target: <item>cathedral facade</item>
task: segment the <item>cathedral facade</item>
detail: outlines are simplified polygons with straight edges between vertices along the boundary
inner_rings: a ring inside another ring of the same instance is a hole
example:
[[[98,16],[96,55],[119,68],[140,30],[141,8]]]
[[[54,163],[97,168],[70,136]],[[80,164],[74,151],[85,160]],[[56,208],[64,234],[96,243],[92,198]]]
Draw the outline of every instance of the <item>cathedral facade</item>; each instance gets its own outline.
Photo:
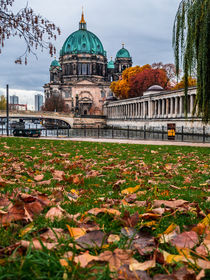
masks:
[[[62,95],[68,108],[69,112],[75,113],[77,115],[98,115],[102,114],[102,107],[107,98],[111,98],[112,94],[109,87],[112,81],[118,80],[121,75],[123,70],[132,66],[132,59],[128,50],[123,46],[117,53],[115,60],[107,61],[107,55],[99,38],[91,32],[87,30],[87,26],[83,12],[79,24],[79,29],[71,34],[66,40],[60,52],[60,56],[59,61],[55,59],[50,66],[50,82],[44,85],[45,98],[47,98],[54,94],[57,95]]]

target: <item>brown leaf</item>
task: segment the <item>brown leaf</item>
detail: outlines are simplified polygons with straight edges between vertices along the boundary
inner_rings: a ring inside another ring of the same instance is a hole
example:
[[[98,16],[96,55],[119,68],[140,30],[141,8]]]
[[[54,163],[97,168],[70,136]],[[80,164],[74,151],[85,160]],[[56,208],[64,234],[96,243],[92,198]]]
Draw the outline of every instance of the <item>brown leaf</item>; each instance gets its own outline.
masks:
[[[43,180],[44,176],[43,174],[39,174],[41,175],[36,175],[34,178],[34,180],[38,182],[42,180]]]
[[[150,233],[141,232],[139,233],[138,234],[138,238],[132,241],[131,246],[131,248],[136,250],[138,251],[140,255],[145,255],[149,254],[155,250],[156,246],[154,237],[149,234]]]
[[[64,218],[63,217],[63,212],[60,208],[56,207],[51,207],[53,208],[49,208],[51,209],[47,212],[45,217],[48,218],[53,221],[53,220],[58,219]]]
[[[65,234],[63,229],[57,228],[47,228],[46,231],[41,234],[40,235],[41,238],[45,240],[54,241],[59,241],[57,240],[65,236],[67,234]]]
[[[135,261],[137,262],[132,263],[129,265],[129,269],[132,271],[138,271],[136,270],[146,271],[147,269],[154,268],[156,265],[156,261],[154,260],[150,260],[148,261],[142,262],[144,263],[139,262]]]
[[[99,247],[99,248],[104,244],[106,244],[105,234],[101,231],[92,231],[76,239],[76,243],[83,248],[87,249],[90,248],[95,247]]]
[[[50,250],[54,249],[57,245],[57,243],[48,243],[43,241],[41,245],[41,242],[39,240],[35,239],[34,238],[31,242],[29,241],[22,240],[20,241],[20,245],[25,248],[29,248],[31,245],[32,249],[41,250],[43,250],[43,246],[45,247],[49,250]]]
[[[94,208],[88,211],[87,212],[87,213],[95,215],[98,215],[100,213],[105,213],[112,214],[118,216],[122,215],[121,214],[121,212],[115,209],[99,208]]]
[[[133,227],[136,226],[139,220],[139,215],[137,211],[135,214],[134,214],[130,216],[130,213],[127,211],[125,211],[123,217],[121,219],[125,226],[129,227]]]
[[[39,182],[38,181],[38,185],[50,185],[51,183],[51,179],[47,180]]]
[[[184,268],[181,268],[177,271],[173,273],[173,276],[176,278],[174,279],[181,280],[194,280],[196,279],[196,275],[194,271],[186,268],[187,267],[182,267]]]
[[[184,232],[175,236],[171,241],[171,244],[179,248],[192,248],[199,243],[199,239],[197,234],[193,231],[188,231],[190,232]]]
[[[129,269],[129,265],[123,265],[119,268],[118,273],[118,278],[116,279],[123,280],[151,280],[151,279],[148,274],[144,271],[139,271],[141,270],[135,271],[130,271]]]
[[[154,204],[153,202],[154,207],[161,207],[163,205],[166,207],[170,208],[175,209],[179,207],[184,205],[185,204],[190,202],[180,199],[178,200],[171,201],[165,200],[154,200]]]
[[[110,243],[112,243],[120,241],[120,237],[117,235],[112,234],[110,235],[109,236],[107,242]]]
[[[109,251],[106,251],[102,253],[98,256],[101,262],[102,261],[109,262],[109,267],[111,271],[115,271],[119,269],[122,266],[120,265],[128,264],[128,265],[133,261],[132,256],[132,251],[130,250],[125,250],[116,248],[113,252]]]
[[[65,175],[64,171],[56,170],[54,170],[53,175],[53,179],[60,181],[63,180],[64,175]]]
[[[210,261],[199,259],[197,260],[197,264],[200,268],[205,269],[210,269]]]
[[[97,261],[100,259],[96,256],[93,256],[91,255],[87,252],[86,252],[83,254],[75,257],[74,260],[75,263],[80,264],[81,267],[85,268],[89,263],[93,261],[93,260]]]

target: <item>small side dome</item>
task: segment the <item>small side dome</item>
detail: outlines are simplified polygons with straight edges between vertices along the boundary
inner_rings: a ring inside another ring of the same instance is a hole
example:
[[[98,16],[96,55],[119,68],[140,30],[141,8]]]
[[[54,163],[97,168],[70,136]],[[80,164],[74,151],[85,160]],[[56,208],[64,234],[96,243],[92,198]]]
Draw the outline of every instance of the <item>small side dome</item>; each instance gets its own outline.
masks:
[[[123,44],[121,49],[117,52],[116,58],[131,58],[129,51],[125,48],[124,49],[124,44]]]
[[[108,63],[107,68],[110,69],[114,69],[115,67],[113,59],[112,61],[112,56],[111,59]]]
[[[148,91],[163,91],[164,90],[163,87],[162,87],[158,85],[154,85],[150,86],[147,90]]]
[[[53,67],[60,67],[60,63],[56,60],[56,57],[52,62],[50,66]]]

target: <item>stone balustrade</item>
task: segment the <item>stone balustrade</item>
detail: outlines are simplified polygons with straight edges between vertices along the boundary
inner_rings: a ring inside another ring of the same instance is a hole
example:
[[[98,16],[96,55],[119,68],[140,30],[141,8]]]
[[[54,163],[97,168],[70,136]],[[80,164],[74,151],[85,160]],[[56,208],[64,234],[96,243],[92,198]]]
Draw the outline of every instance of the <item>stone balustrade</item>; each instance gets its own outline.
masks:
[[[104,105],[104,113],[108,119],[169,119],[182,118],[185,116],[184,107],[184,90],[178,90],[176,91],[162,91],[158,92],[150,91],[145,92],[143,96],[135,98],[121,100],[109,102]],[[193,114],[192,114],[195,102],[196,94],[196,88],[191,88],[188,93],[187,106],[187,117],[193,117]]]

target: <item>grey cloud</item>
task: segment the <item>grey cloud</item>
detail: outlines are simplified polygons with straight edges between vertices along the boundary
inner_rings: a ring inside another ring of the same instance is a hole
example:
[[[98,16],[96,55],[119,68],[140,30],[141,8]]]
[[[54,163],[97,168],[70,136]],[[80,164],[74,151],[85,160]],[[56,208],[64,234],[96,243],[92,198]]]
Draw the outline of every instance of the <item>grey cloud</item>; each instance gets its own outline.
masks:
[[[112,55],[114,59],[116,54],[121,47],[122,42],[126,43],[126,48],[130,51],[135,65],[139,64],[141,65],[161,61],[166,62],[173,62],[173,51],[171,45],[172,31],[173,23],[179,1],[175,0],[96,0],[43,0],[16,0],[16,9],[23,7],[28,3],[34,10],[52,21],[61,28],[62,33],[55,43],[58,58],[59,52],[65,40],[73,31],[77,30],[81,14],[81,7],[84,6],[88,29],[97,35],[102,42],[107,53],[108,60]],[[49,81],[49,66],[52,60],[46,50],[42,53],[38,51],[38,61],[31,55],[27,66],[14,65],[13,61],[24,51],[24,43],[16,39],[12,39],[7,41],[5,48],[0,56],[0,87],[4,87],[8,83],[14,88],[29,90],[43,90],[42,86]]]

